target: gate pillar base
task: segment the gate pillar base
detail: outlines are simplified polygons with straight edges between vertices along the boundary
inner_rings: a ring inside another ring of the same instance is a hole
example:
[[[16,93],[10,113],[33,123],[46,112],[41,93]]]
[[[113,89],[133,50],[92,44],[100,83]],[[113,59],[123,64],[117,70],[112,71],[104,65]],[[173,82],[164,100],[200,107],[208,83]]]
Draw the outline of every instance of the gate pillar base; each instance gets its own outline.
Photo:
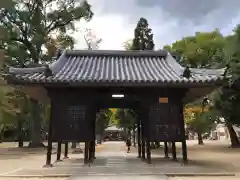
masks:
[[[53,164],[46,164],[42,167],[44,168],[48,168],[53,167]]]

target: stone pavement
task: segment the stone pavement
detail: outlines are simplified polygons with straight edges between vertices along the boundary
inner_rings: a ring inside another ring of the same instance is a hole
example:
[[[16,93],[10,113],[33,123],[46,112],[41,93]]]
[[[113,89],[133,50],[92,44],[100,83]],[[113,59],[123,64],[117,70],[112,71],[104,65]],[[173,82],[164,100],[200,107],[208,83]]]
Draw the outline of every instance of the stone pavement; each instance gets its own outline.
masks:
[[[169,177],[168,180],[204,180],[202,179],[207,180],[240,180],[240,177]]]
[[[103,180],[128,180],[135,179],[135,178],[139,180],[204,180],[239,180],[240,178],[238,177],[174,177],[156,176],[134,176],[128,175],[130,176],[91,176],[77,177],[75,176],[67,178],[21,178],[21,180],[96,180],[94,179]],[[20,178],[0,178],[0,180],[15,180]]]
[[[216,154],[221,161],[228,163],[228,160],[232,161],[232,165],[236,168],[240,161],[235,162],[234,157],[238,160],[239,156],[239,150],[230,150],[232,153],[228,153],[229,149],[225,152],[223,147],[216,144],[208,144],[208,141],[205,146],[195,146],[194,143],[189,145],[189,156],[192,161],[186,166],[182,166],[181,162],[174,162],[170,160],[161,158],[163,149],[153,150],[152,157],[153,155],[153,164],[149,165],[136,157],[137,155],[135,148],[129,154],[125,152],[126,150],[123,142],[112,143],[114,142],[108,142],[103,145],[98,147],[96,155],[97,158],[91,166],[87,166],[83,164],[83,154],[69,154],[70,158],[54,164],[54,167],[50,168],[41,168],[45,161],[45,151],[42,153],[35,153],[31,152],[28,156],[18,156],[13,154],[9,154],[5,156],[1,155],[0,158],[0,165],[4,164],[6,166],[0,168],[0,173],[3,175],[11,175],[16,177],[21,176],[29,177],[30,174],[35,179],[40,179],[40,177],[47,175],[49,180],[54,179],[64,180],[73,175],[71,178],[83,178],[87,179],[96,177],[99,179],[104,177],[104,179],[110,178],[113,179],[117,178],[118,176],[126,179],[129,177],[133,178],[140,174],[143,177],[152,177],[152,179],[156,177],[166,178],[162,174],[172,175],[177,174],[181,175],[185,173],[189,174],[208,173],[221,173],[232,172],[227,168],[223,168],[222,163],[219,167],[211,163],[208,166],[207,162],[216,159]],[[193,177],[175,177],[169,177],[168,180],[200,180]],[[235,180],[234,177],[222,177],[226,180]],[[193,161],[199,158],[200,163]],[[209,180],[204,176],[199,178],[204,179]],[[210,177],[211,180],[215,180],[214,177]],[[203,159],[208,161],[202,163]],[[56,158],[54,154],[53,161]],[[219,157],[225,157],[224,160]],[[0,180],[5,177],[1,176]],[[222,178],[218,177],[219,180]]]
[[[17,143],[0,143],[0,171],[0,175],[5,175],[9,174],[26,169],[30,168],[41,169],[45,163],[46,159],[46,149],[44,148],[15,148],[17,147]],[[56,159],[56,144],[54,144],[53,147],[52,161],[54,162]],[[69,150],[69,156],[73,155],[71,153],[72,149],[70,147]],[[99,151],[101,148],[101,146],[97,146],[99,147],[96,147],[96,151]],[[82,154],[76,154],[75,156],[79,155],[81,158]],[[27,142],[23,145],[27,146]],[[61,148],[64,149],[64,147]]]
[[[191,141],[187,141],[189,162],[193,164],[204,166],[206,167],[220,169],[221,171],[230,172],[235,172],[239,173],[240,167],[240,148],[228,148],[229,145],[227,141],[218,141],[204,140],[205,145],[198,145],[196,140],[189,140]],[[152,150],[152,155],[163,156],[165,156],[164,155],[163,147],[158,149]],[[178,143],[176,144],[177,150],[177,156],[180,161],[182,157],[181,150],[181,145],[182,144]],[[135,148],[134,147],[133,152],[137,153],[137,149]]]

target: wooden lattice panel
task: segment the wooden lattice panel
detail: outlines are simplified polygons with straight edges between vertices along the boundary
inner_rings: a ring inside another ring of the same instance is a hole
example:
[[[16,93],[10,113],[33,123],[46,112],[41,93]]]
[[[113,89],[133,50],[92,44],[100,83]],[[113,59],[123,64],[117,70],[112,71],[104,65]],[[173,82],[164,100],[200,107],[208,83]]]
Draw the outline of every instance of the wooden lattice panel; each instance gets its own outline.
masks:
[[[153,141],[181,141],[182,137],[183,137],[180,130],[180,112],[178,106],[168,103],[164,103],[166,104],[159,104],[155,105],[150,108],[149,117],[149,130],[150,140]]]

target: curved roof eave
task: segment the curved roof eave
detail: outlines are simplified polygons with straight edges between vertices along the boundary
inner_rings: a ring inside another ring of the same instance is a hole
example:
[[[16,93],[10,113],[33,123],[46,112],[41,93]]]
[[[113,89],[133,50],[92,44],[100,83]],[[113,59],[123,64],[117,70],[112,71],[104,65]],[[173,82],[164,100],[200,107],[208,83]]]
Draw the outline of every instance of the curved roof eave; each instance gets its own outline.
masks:
[[[191,73],[194,74],[209,76],[213,75],[214,76],[222,76],[224,73],[226,69],[227,68],[215,69],[198,68],[190,68]],[[168,63],[173,69],[174,70],[178,72],[179,74],[183,74],[183,72],[185,68],[185,67],[180,65],[176,60],[176,58],[175,60],[169,52],[166,58],[166,59]]]

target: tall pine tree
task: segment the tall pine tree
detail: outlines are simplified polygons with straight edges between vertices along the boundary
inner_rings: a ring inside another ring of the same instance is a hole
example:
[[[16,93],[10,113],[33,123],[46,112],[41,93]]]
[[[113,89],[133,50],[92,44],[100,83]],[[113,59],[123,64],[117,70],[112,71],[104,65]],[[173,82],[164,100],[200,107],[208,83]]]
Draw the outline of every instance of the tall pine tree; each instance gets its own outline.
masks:
[[[240,55],[240,26],[238,25],[234,32],[233,36],[231,38],[231,45],[229,49],[231,49],[231,53],[230,51],[228,55],[226,52],[226,60],[227,64],[228,64],[224,75],[229,79],[229,84],[224,85],[220,90],[215,96],[214,103],[216,109],[219,113],[225,119],[225,123],[228,129],[231,141],[231,147],[240,147],[240,142],[238,137],[233,127],[233,125],[235,125],[239,126],[240,124],[240,116],[239,112],[240,106]]]
[[[144,18],[140,18],[134,31],[134,38],[132,43],[132,47],[131,50],[154,50],[155,45],[153,41],[153,35],[151,27],[150,29],[149,26],[148,21]]]

